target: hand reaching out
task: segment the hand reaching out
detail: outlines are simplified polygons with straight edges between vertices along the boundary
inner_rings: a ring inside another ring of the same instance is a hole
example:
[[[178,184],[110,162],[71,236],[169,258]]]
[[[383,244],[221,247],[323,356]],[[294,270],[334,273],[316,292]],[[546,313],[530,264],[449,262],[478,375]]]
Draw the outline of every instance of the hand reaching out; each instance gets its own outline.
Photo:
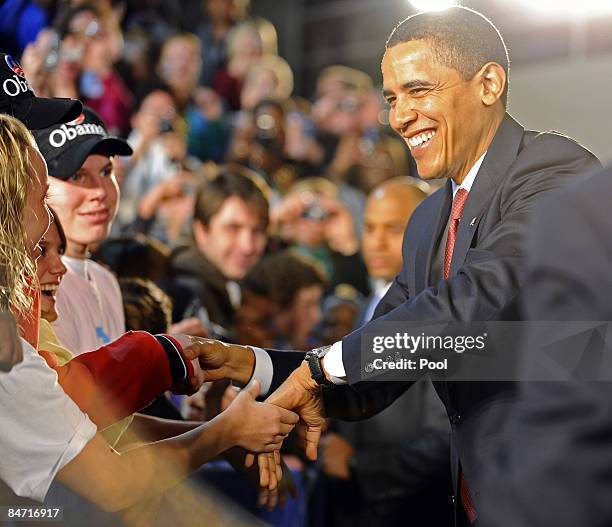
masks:
[[[321,389],[311,376],[310,370],[306,362],[302,362],[301,366],[294,370],[291,374],[277,390],[267,398],[266,402],[294,411],[299,415],[300,419],[296,429],[303,440],[306,456],[313,461],[317,459],[317,449],[322,432],[325,425],[325,415],[321,393]],[[274,490],[282,477],[282,471],[279,452],[260,454],[256,457],[260,475],[260,486]],[[254,462],[253,454],[248,454],[245,459],[245,466],[251,466]]]
[[[224,457],[228,460],[235,470],[245,473],[248,479],[259,488],[258,505],[261,507],[266,507],[271,511],[279,504],[283,507],[289,496],[297,498],[297,489],[290,471],[281,457],[280,463],[282,470],[282,477],[278,482],[275,489],[271,490],[268,486],[264,487],[260,486],[260,473],[258,465],[252,465],[246,469],[244,465],[245,457],[247,453],[241,449],[234,448],[224,452]]]
[[[178,333],[187,334],[193,336],[205,337],[209,337],[209,332],[207,328],[202,324],[201,320],[197,317],[189,317],[171,325],[170,329],[171,333]]]
[[[182,336],[188,339],[187,345],[183,346],[187,359],[198,359],[200,366],[204,371],[205,381],[213,381],[227,379],[246,385],[250,380],[253,372],[255,360],[253,351],[249,347],[224,343],[218,340],[193,336]]]
[[[347,256],[355,254],[359,249],[359,241],[355,231],[354,221],[348,208],[342,202],[322,196],[320,199],[322,207],[328,212],[328,216],[325,221],[324,231],[326,240],[330,248],[335,251]]]
[[[298,414],[300,418],[299,427],[303,427],[306,456],[313,461],[317,459],[317,448],[325,422],[325,415],[320,386],[312,379],[309,367],[305,361],[295,370],[291,374],[276,391],[267,398],[266,402],[288,409],[292,410]]]
[[[350,479],[351,475],[349,461],[355,453],[353,446],[344,438],[338,434],[332,432],[325,435],[321,442],[321,461],[320,465],[323,472],[329,476],[345,480]]]
[[[279,450],[283,441],[293,429],[299,418],[297,414],[273,404],[256,402],[255,398],[259,395],[260,386],[258,381],[254,381],[250,386],[240,392],[235,399],[225,411],[220,414],[227,423],[227,427],[232,437],[231,444],[235,446],[239,446],[251,452],[273,452]]]
[[[175,386],[172,391],[177,394],[182,394],[191,395],[197,392],[208,379],[205,372],[201,366],[197,356],[197,352],[193,350],[193,337],[182,334],[171,334],[172,338],[178,341],[182,349],[184,357],[191,362],[194,371],[193,376],[185,380],[181,386]]]

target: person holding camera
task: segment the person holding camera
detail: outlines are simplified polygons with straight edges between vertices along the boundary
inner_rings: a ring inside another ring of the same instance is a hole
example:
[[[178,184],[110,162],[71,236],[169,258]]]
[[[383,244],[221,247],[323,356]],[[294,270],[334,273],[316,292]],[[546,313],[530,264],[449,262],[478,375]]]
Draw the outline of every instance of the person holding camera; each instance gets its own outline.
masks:
[[[331,291],[339,284],[346,283],[351,285],[359,292],[367,296],[369,292],[367,270],[359,253],[360,246],[354,218],[349,208],[340,198],[338,187],[329,180],[322,178],[307,178],[296,184],[288,195],[273,209],[271,217],[276,234],[299,254],[316,261],[327,277]]]
[[[184,132],[186,124],[178,114],[174,97],[168,89],[159,86],[145,96],[138,110],[131,119],[133,130],[127,138],[135,153],[130,157],[122,159],[121,168],[123,176],[119,181],[121,188],[117,227],[114,231],[126,234],[143,233],[171,245],[177,245],[183,227],[193,206],[195,187],[195,177],[193,173],[199,166],[199,162],[188,154]]]

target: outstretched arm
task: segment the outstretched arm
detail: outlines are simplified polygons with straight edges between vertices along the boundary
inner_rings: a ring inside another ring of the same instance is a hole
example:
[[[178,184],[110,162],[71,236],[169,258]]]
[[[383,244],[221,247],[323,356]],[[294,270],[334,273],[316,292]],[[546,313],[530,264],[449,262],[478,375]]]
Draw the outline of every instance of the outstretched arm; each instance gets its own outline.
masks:
[[[123,454],[119,454],[110,448],[98,433],[79,454],[58,473],[58,480],[76,492],[107,510],[114,511],[123,509],[162,492],[178,483],[201,465],[234,446],[239,446],[254,452],[271,452],[279,449],[282,441],[297,422],[297,415],[269,404],[254,402],[260,388],[257,382],[252,387],[242,392],[228,409],[212,420],[191,431],[175,437],[132,449]]]

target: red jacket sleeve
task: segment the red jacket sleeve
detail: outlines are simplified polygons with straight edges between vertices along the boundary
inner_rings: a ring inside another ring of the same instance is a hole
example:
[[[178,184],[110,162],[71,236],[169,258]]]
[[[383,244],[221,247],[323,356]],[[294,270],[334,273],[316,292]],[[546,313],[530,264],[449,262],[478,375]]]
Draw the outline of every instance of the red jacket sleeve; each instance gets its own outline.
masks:
[[[53,354],[41,350],[40,353],[57,372],[59,382],[66,393],[90,418],[99,428],[103,428],[143,408],[159,395],[173,387],[175,383],[172,373],[168,353],[165,348],[155,336],[143,331],[136,331],[127,333],[113,342],[94,351],[81,354],[62,366],[58,365]],[[187,362],[186,378],[193,374],[192,366]],[[182,352],[181,347],[171,338],[173,344]]]

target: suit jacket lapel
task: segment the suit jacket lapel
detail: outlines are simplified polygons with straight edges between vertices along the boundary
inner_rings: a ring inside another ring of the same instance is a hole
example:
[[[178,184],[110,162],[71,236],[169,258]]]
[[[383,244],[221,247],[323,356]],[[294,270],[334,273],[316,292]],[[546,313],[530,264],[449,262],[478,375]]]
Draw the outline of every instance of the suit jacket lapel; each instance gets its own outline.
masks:
[[[435,257],[438,241],[441,237],[446,225],[452,201],[452,186],[449,179],[444,186],[431,196],[432,203],[431,207],[435,215],[431,217],[433,221],[429,222],[424,226],[422,234],[419,238],[420,242],[417,246],[415,258],[414,290],[409,292],[413,296],[429,286],[429,280],[432,264]]]
[[[454,275],[464,262],[480,221],[501,181],[516,158],[523,136],[524,128],[511,117],[507,113],[489,148],[475,179],[464,208],[458,230],[451,263],[450,276]]]

